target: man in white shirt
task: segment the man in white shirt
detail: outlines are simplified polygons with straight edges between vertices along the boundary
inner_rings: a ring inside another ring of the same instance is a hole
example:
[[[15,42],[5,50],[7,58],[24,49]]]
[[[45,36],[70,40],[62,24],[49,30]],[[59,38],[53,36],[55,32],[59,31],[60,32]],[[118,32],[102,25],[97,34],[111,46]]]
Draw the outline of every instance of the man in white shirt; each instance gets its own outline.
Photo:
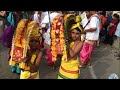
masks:
[[[86,23],[87,25],[82,26],[85,27],[83,32],[82,33],[86,34],[85,41],[84,40],[82,51],[81,49],[80,53],[81,67],[85,67],[83,66],[87,65],[91,58],[92,53],[95,48],[96,42],[97,42],[99,38],[100,26],[100,21],[99,17],[96,13],[96,11],[86,11],[86,15],[88,19],[88,22],[86,19],[87,22]]]

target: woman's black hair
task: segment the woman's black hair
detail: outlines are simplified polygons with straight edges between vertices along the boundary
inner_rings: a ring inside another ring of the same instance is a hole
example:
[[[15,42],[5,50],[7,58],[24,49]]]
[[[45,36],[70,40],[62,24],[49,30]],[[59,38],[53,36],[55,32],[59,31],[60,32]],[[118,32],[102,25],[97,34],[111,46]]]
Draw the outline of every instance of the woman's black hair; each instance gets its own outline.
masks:
[[[119,15],[115,13],[115,14],[112,15],[115,17],[119,20]]]
[[[100,11],[100,13],[99,11],[100,15],[106,16],[106,11]]]

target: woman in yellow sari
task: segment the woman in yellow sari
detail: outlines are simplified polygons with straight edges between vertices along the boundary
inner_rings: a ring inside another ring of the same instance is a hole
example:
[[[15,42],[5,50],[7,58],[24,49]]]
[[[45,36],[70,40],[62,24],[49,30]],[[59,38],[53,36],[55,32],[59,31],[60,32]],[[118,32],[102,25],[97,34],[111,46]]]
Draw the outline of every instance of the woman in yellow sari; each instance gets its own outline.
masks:
[[[58,75],[58,79],[78,79],[79,77],[80,72],[79,63],[78,56],[80,51],[82,47],[82,42],[80,40],[81,34],[81,30],[82,30],[79,24],[74,24],[71,29],[71,41],[69,45],[68,57],[67,61],[63,60],[62,59],[61,64]]]

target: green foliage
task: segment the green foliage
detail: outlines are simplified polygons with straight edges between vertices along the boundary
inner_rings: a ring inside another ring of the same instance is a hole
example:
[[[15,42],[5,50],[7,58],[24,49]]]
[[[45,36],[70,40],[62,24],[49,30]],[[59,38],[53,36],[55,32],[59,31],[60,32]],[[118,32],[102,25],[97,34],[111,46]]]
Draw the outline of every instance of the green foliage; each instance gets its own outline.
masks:
[[[72,19],[76,17],[73,15],[69,15],[71,16],[67,17],[66,21],[64,23],[64,34],[65,38],[64,38],[66,42],[66,50],[68,54],[69,43],[71,41],[67,39],[71,38],[69,37],[70,35],[70,30],[71,26],[75,23],[75,20]]]

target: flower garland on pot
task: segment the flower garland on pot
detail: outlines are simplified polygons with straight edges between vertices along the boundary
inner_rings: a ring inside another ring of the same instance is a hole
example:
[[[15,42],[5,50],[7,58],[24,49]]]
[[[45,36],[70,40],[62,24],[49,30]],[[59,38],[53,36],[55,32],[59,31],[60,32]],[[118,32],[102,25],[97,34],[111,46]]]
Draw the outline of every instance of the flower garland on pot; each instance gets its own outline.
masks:
[[[57,59],[58,55],[62,55],[62,60],[63,60],[67,61],[68,47],[69,46],[68,43],[69,45],[68,41],[69,37],[68,24],[70,22],[71,18],[75,20],[75,16],[71,14],[66,14],[65,16],[61,16],[61,15],[56,16],[52,23],[51,38],[51,46],[52,60],[55,62]]]
[[[51,38],[51,43],[52,41],[51,46],[52,60],[55,62],[57,59],[58,55],[62,55],[62,59],[66,59],[67,57],[66,46],[65,39],[64,30],[63,25],[64,27],[63,22],[63,17],[59,15],[57,16],[56,16],[52,23]]]

